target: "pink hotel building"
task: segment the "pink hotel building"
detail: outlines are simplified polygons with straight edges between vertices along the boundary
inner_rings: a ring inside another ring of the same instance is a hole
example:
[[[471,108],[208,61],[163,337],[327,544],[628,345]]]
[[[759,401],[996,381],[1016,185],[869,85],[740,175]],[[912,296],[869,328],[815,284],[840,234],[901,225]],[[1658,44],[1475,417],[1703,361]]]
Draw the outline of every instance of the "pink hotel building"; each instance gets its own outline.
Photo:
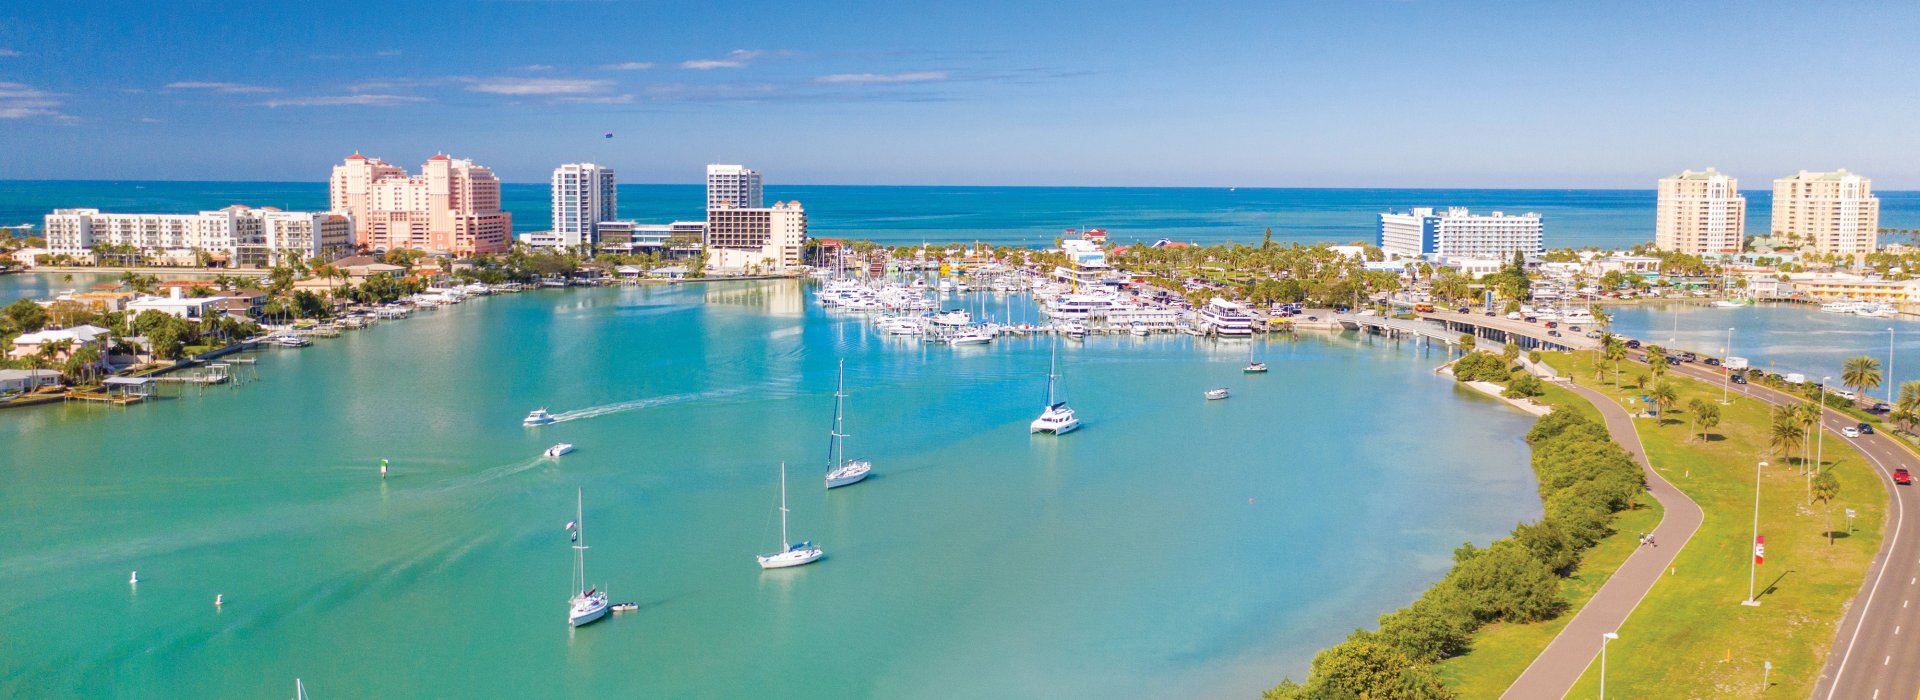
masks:
[[[371,250],[406,248],[445,251],[457,255],[508,251],[512,232],[511,214],[500,209],[500,180],[488,169],[469,160],[437,155],[426,161],[419,176],[409,176],[403,168],[355,153],[333,169],[330,181],[330,199],[332,210],[350,212],[355,226],[355,244]]]

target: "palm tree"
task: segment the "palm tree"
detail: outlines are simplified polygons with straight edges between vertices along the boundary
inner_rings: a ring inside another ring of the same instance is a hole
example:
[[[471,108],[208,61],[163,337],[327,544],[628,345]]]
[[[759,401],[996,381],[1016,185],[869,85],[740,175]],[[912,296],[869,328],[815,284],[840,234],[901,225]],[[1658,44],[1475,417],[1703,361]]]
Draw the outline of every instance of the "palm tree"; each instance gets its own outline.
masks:
[[[1605,348],[1603,358],[1611,363],[1614,371],[1614,385],[1619,386],[1620,363],[1627,358],[1627,347],[1615,336]]]
[[[1815,433],[1824,412],[1824,405],[1819,402],[1798,404],[1795,419],[1802,428],[1804,436],[1802,448],[1803,452],[1802,465],[1809,465],[1808,469],[1820,469],[1819,465],[1811,463],[1811,451],[1813,447]]]
[[[1772,412],[1769,432],[1770,446],[1778,456],[1785,457],[1800,445],[1803,433],[1795,416],[1797,410],[1791,406],[1775,406]]]
[[[1854,388],[1857,394],[1864,394],[1866,390],[1879,387],[1882,381],[1882,377],[1877,359],[1865,355],[1853,357],[1845,361],[1842,374],[1843,384]]]
[[[1822,471],[1812,482],[1812,500],[1821,501],[1824,507],[1829,545],[1833,544],[1834,534],[1831,525],[1831,503],[1839,496],[1840,484],[1831,471]]]
[[[1669,381],[1662,380],[1656,382],[1649,393],[1649,398],[1659,407],[1661,414],[1661,422],[1665,423],[1665,415],[1678,400],[1677,390],[1673,383]]]
[[[1718,425],[1721,419],[1720,407],[1715,403],[1708,401],[1702,401],[1697,413],[1697,421],[1700,431],[1700,440],[1706,441],[1707,430]]]

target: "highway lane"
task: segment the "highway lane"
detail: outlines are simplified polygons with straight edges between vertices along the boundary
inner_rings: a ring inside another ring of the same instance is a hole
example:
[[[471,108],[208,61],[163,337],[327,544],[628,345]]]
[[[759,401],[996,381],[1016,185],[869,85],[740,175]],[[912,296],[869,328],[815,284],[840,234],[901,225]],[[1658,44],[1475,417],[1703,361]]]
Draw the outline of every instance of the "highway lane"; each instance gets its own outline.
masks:
[[[1894,485],[1891,471],[1902,467],[1920,476],[1920,457],[1898,444],[1893,437],[1877,434],[1845,439],[1840,430],[1858,425],[1856,418],[1833,410],[1823,412],[1822,427],[1833,439],[1843,441],[1865,455],[1889,495],[1888,529],[1880,551],[1841,621],[1833,647],[1812,694],[1812,698],[1841,699],[1920,698],[1920,639],[1907,643],[1920,633],[1920,512],[1908,508],[1913,488]],[[1777,405],[1807,400],[1762,386],[1730,384],[1729,392]],[[1688,363],[1670,368],[1689,377],[1726,384],[1719,368]],[[1635,360],[1645,362],[1644,353],[1634,352]]]

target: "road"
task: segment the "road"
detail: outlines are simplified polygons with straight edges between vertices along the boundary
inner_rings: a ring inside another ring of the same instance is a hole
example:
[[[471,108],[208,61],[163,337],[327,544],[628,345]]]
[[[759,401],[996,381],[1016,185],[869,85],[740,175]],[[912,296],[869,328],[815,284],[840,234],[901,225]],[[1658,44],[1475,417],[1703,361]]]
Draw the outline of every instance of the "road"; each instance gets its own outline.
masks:
[[[1920,634],[1920,511],[1912,521],[1905,518],[1911,487],[1899,487],[1892,482],[1891,471],[1900,467],[1920,475],[1920,457],[1896,443],[1896,438],[1877,434],[1848,439],[1839,432],[1859,422],[1839,411],[1825,411],[1821,427],[1835,439],[1845,442],[1867,457],[1889,497],[1888,528],[1882,546],[1838,628],[1836,640],[1814,689],[1812,698],[1878,700],[1882,698],[1914,698],[1920,695],[1920,641],[1902,644],[1903,640]],[[1800,402],[1805,399],[1760,386],[1732,384],[1728,390],[1775,405]],[[1721,383],[1719,369],[1684,362],[1672,369],[1688,376]]]
[[[1658,546],[1643,546],[1631,554],[1501,697],[1517,699],[1564,697],[1601,651],[1602,634],[1616,631],[1668,569],[1703,521],[1703,510],[1652,469],[1646,458],[1631,415],[1610,397],[1571,383],[1565,385],[1593,404],[1601,413],[1610,436],[1639,462],[1647,476],[1649,493],[1662,504],[1666,512],[1653,533]]]

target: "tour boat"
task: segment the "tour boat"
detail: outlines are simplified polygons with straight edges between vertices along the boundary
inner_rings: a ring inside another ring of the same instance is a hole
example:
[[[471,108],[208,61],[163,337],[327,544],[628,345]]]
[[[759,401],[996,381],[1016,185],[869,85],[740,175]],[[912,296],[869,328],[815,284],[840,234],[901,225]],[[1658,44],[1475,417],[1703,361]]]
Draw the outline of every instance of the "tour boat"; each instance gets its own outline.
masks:
[[[1243,305],[1215,296],[1197,315],[1197,324],[1218,337],[1248,337],[1252,335],[1252,318],[1247,313]]]
[[[761,569],[770,569],[794,567],[811,563],[821,558],[824,554],[823,550],[809,542],[791,543],[789,539],[787,518],[789,510],[786,503],[785,466],[782,461],[780,471],[780,491],[781,495],[780,508],[782,527],[782,550],[773,554],[755,556]]]
[[[831,489],[860,482],[871,474],[871,462],[863,460],[846,459],[844,455],[844,439],[848,436],[844,432],[844,360],[842,360],[836,388],[834,420],[830,433],[829,470],[825,477],[826,488]]]
[[[555,418],[544,407],[530,412],[523,421],[523,426],[537,426],[550,424],[555,422]]]
[[[1048,378],[1048,398],[1047,405],[1042,414],[1030,424],[1030,433],[1047,433],[1055,435],[1063,435],[1081,426],[1073,409],[1062,401],[1056,401],[1055,392],[1057,357],[1057,338],[1054,345],[1054,359],[1050,359],[1050,368]]]
[[[574,445],[569,443],[559,443],[547,449],[543,454],[547,457],[551,457],[556,458],[574,451]]]
[[[1205,391],[1205,397],[1209,400],[1227,399],[1230,395],[1229,389],[1222,387],[1212,389]]]
[[[576,592],[569,602],[570,606],[568,618],[570,627],[578,627],[595,621],[606,615],[609,605],[606,593],[588,585],[584,568],[584,553],[587,548],[584,538],[583,491],[577,492],[576,519],[567,525],[576,555],[574,571],[574,588]]]

